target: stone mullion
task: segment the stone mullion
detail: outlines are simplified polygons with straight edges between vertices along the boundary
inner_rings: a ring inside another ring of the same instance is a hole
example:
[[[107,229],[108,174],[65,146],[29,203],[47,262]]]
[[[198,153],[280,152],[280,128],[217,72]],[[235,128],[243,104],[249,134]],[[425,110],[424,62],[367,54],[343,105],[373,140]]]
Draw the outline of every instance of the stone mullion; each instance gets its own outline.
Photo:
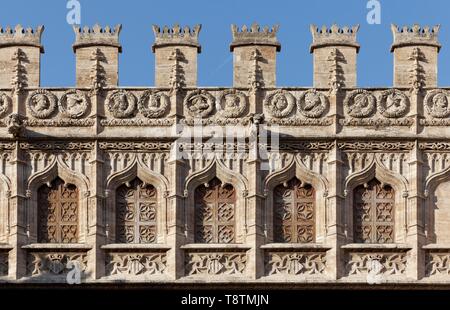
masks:
[[[104,167],[103,152],[99,149],[98,142],[95,142],[95,147],[92,153],[92,158],[90,162],[91,168],[91,186],[89,194],[87,210],[88,214],[87,219],[88,219],[87,228],[86,243],[92,246],[92,250],[88,251],[88,273],[91,273],[91,279],[98,279],[105,276],[105,271],[106,259],[104,251],[100,248],[107,243],[106,228],[106,199],[104,195],[105,191],[104,186],[104,181],[106,177],[104,174]]]
[[[30,225],[28,215],[30,211],[26,209],[29,207],[29,196],[28,198],[25,191],[26,185],[26,171],[27,165],[24,152],[19,148],[19,141],[16,141],[16,145],[10,162],[12,171],[11,180],[11,194],[9,200],[10,212],[9,210],[10,220],[9,235],[8,237],[10,245],[14,247],[9,253],[9,276],[13,279],[19,279],[27,274],[27,251],[22,249],[23,246],[29,243],[29,229]]]
[[[409,179],[409,191],[403,195],[406,203],[405,217],[406,215],[406,243],[412,247],[409,254],[409,260],[407,268],[407,276],[418,280],[425,276],[425,254],[421,247],[426,244],[425,225],[425,203],[424,190],[423,186],[424,182],[422,152],[419,149],[417,140],[414,147],[410,153],[409,170],[410,170]]]
[[[341,152],[338,148],[336,141],[334,147],[329,153],[328,168],[328,179],[330,184],[326,199],[326,234],[325,243],[332,248],[327,253],[327,273],[330,278],[337,279],[344,275],[345,267],[344,254],[340,247],[346,243],[345,228],[345,205],[344,190],[343,186],[345,177],[343,174],[343,167],[344,163],[341,157]]]

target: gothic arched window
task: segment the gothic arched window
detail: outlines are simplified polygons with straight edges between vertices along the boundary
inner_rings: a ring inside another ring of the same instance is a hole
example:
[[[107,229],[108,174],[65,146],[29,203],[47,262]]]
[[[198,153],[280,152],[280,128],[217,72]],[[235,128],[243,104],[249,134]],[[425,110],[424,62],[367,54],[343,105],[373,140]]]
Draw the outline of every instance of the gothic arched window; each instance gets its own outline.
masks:
[[[74,243],[78,242],[78,232],[79,193],[77,187],[72,184],[67,184],[59,178],[52,182],[50,187],[46,185],[41,186],[38,190],[38,241],[41,243]]]
[[[391,186],[381,184],[378,180],[374,179],[368,183],[361,185],[354,189],[354,209],[353,213],[354,223],[354,238],[357,243],[394,243],[394,220],[395,192]]]
[[[235,215],[236,195],[234,187],[229,184],[223,184],[219,179],[215,178],[208,183],[197,187],[195,191],[195,242],[202,243],[231,243],[235,242]]]
[[[138,177],[133,180],[120,186],[116,192],[116,234],[117,242],[122,243],[152,243],[156,242],[157,198],[157,191],[154,186],[143,182]]]
[[[300,182],[296,177],[288,182],[277,186],[274,190],[274,211],[273,223],[274,225],[274,242],[289,243],[310,243],[315,241],[315,193],[314,189],[311,185]]]

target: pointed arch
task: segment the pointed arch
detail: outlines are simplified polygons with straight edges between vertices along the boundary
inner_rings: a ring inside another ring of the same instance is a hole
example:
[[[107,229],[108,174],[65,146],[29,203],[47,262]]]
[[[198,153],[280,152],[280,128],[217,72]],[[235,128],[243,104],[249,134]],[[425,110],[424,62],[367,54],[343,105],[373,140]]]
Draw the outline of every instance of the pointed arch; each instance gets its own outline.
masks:
[[[184,211],[184,218],[187,229],[187,243],[195,243],[195,191],[198,187],[209,183],[214,179],[218,179],[222,184],[223,189],[227,185],[232,186],[235,190],[234,216],[235,222],[234,243],[242,243],[246,232],[247,214],[247,207],[246,198],[248,189],[247,185],[247,181],[245,177],[229,169],[216,156],[208,165],[201,170],[190,175],[186,180],[184,188],[184,200],[185,204]]]
[[[78,189],[80,194],[78,198],[78,221],[79,225],[78,242],[81,243],[85,242],[87,228],[89,224],[88,222],[89,186],[89,181],[87,177],[71,169],[61,160],[59,156],[55,156],[46,168],[30,176],[27,182],[27,197],[28,197],[26,210],[27,214],[27,226],[29,227],[29,231],[31,243],[37,242],[38,230],[38,190],[41,186],[46,184],[50,187],[53,181],[59,178],[66,184],[70,184],[76,186]]]
[[[394,242],[406,242],[406,235],[407,211],[406,207],[408,192],[408,180],[403,176],[386,168],[382,162],[375,155],[369,164],[363,169],[350,175],[345,179],[344,186],[345,207],[344,218],[345,228],[348,240],[348,242],[354,242],[353,229],[354,231],[354,189],[361,185],[366,184],[375,179],[379,181],[382,187],[388,185],[392,187],[395,193],[394,206],[394,216],[395,230],[394,234],[395,238]]]
[[[106,180],[106,188],[105,192],[106,200],[106,218],[108,243],[117,243],[116,233],[117,227],[116,219],[117,212],[116,191],[120,186],[129,184],[132,181],[137,178],[145,184],[154,186],[156,190],[156,199],[157,203],[156,212],[156,243],[161,243],[165,242],[167,227],[167,220],[166,216],[167,212],[167,200],[169,183],[166,177],[149,169],[138,156],[134,156],[132,162],[125,168],[110,175]]]
[[[58,156],[55,156],[52,161],[45,169],[41,171],[36,173],[29,178],[27,184],[27,188],[30,193],[35,193],[40,186],[47,183],[50,184],[55,178],[59,177],[66,183],[75,185],[80,189],[82,193],[87,193],[89,190],[89,182],[87,177],[75,171],[70,169]]]
[[[314,242],[323,242],[326,232],[326,216],[325,216],[328,191],[329,186],[328,181],[325,177],[309,169],[299,160],[297,156],[293,156],[283,168],[268,175],[264,181],[264,189],[266,200],[264,211],[264,221],[267,225],[267,232],[268,242],[272,242],[275,240],[274,235],[274,214],[275,210],[274,205],[274,190],[278,185],[286,183],[295,178],[299,180],[304,184],[311,185],[315,193],[313,201],[314,201],[314,211],[317,215],[315,221],[315,238]]]
[[[247,193],[247,181],[245,177],[231,170],[227,167],[219,160],[215,157],[206,167],[199,171],[194,173],[187,178],[185,184],[185,193],[189,195],[190,192],[198,186],[202,184],[206,183],[210,181],[215,177],[216,177],[226,184],[230,184],[237,188],[241,193]]]
[[[368,182],[374,178],[376,178],[383,184],[388,184],[394,188],[398,192],[403,194],[401,195],[406,195],[408,191],[408,182],[405,177],[386,168],[375,155],[370,164],[365,168],[360,171],[354,173],[349,176],[345,179],[344,189],[345,189],[344,195],[346,195],[352,191],[356,187],[367,182]]]
[[[120,186],[132,180],[137,177],[146,183],[151,184],[157,188],[160,193],[165,193],[169,187],[169,183],[166,177],[149,169],[142,161],[138,156],[134,156],[132,163],[130,164],[124,169],[116,172],[107,177],[106,184],[106,191],[113,191]]]
[[[319,174],[312,171],[305,166],[296,156],[292,156],[289,163],[282,169],[278,171],[274,172],[266,177],[264,184],[265,191],[269,191],[278,185],[288,181],[295,177],[296,177],[303,182],[311,185],[318,190],[322,191],[325,196],[328,192],[328,182],[326,178]]]

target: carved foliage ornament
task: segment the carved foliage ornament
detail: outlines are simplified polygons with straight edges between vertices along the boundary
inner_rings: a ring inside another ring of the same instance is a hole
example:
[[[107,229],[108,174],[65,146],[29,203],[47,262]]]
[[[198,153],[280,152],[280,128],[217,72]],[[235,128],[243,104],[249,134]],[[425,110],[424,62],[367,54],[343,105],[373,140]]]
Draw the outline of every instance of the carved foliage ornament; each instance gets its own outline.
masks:
[[[244,93],[233,89],[231,89],[223,92],[220,97],[221,114],[227,118],[237,118],[243,115],[248,106],[247,99]]]
[[[107,107],[109,111],[116,118],[127,118],[131,117],[135,114],[137,105],[137,100],[135,96],[131,92],[124,90],[116,90],[109,95],[107,99]]]
[[[409,109],[409,100],[407,96],[402,92],[398,90],[394,89],[384,91],[380,96],[379,101],[379,111],[384,117],[391,118],[399,118],[404,116],[408,113]]]
[[[140,112],[144,117],[149,118],[158,118],[164,116],[168,112],[170,105],[170,99],[165,93],[161,92],[156,92],[152,90],[148,90],[143,93],[139,99],[138,106]]]
[[[11,99],[9,96],[2,92],[1,94],[0,92],[0,117],[4,117],[9,110],[10,110],[11,104]]]
[[[447,118],[450,114],[450,109],[448,97],[450,96],[449,92],[445,90],[436,90],[438,89],[428,92],[424,100],[424,103],[427,111],[432,117],[439,118]]]
[[[207,117],[213,112],[215,103],[215,98],[209,93],[204,90],[197,90],[192,92],[186,97],[184,101],[184,105],[187,110],[188,114],[193,117],[200,118]]]
[[[57,109],[57,97],[49,91],[42,89],[40,89],[35,91],[28,97],[27,104],[29,110],[32,116],[39,119],[45,119],[50,117]]]
[[[359,118],[366,118],[372,115],[376,110],[376,97],[368,91],[359,89],[361,90],[356,90],[349,93],[344,102],[344,106],[346,107],[348,115],[352,117]]]
[[[266,96],[264,100],[264,104],[265,108],[272,117],[279,118],[283,118],[289,116],[293,110],[296,103],[295,97],[290,93],[284,90],[278,90]]]
[[[298,105],[298,109],[301,114],[308,118],[317,118],[321,117],[328,108],[328,101],[327,97],[323,94],[315,90],[309,90],[303,93],[302,93],[299,99]]]
[[[80,118],[84,116],[88,108],[88,101],[87,97],[83,91],[73,89],[68,91],[64,93],[60,100],[59,105],[61,112],[65,115],[70,118],[76,119]]]

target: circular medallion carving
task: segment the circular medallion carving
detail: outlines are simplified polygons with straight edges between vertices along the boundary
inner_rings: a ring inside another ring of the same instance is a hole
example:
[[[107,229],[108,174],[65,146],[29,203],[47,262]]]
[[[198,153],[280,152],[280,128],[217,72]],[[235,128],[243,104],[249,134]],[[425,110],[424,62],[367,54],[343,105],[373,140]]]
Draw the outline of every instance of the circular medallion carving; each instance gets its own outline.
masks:
[[[287,117],[292,112],[296,102],[294,96],[290,93],[284,90],[279,90],[272,93],[267,96],[264,100],[264,104],[265,108],[269,113],[272,117],[281,118]]]
[[[402,92],[398,90],[394,89],[389,90],[385,91],[381,94],[379,101],[379,113],[388,118],[399,118],[404,116],[407,114],[409,107],[409,101],[407,96]]]
[[[322,93],[315,90],[309,90],[303,93],[302,93],[299,99],[298,108],[301,114],[309,118],[318,118],[322,116],[328,108],[328,100],[326,96]]]
[[[0,117],[4,117],[11,107],[11,99],[8,95],[4,93],[0,93]]]
[[[78,119],[84,116],[88,108],[88,101],[87,97],[83,91],[77,90],[70,90],[65,92],[61,98],[59,102],[59,107],[61,112],[68,117],[74,119]]]
[[[349,93],[344,102],[344,106],[346,107],[348,115],[357,118],[365,118],[371,116],[376,110],[376,97],[371,93],[365,90],[356,90]]]
[[[185,99],[184,105],[187,110],[189,115],[193,117],[201,117],[201,118],[209,116],[213,112],[215,102],[215,98],[209,93],[203,90],[196,90],[188,95]]]
[[[131,117],[135,114],[137,105],[137,100],[135,96],[131,92],[124,90],[116,90],[109,95],[107,101],[107,105],[108,109],[112,114],[115,118],[127,118]]]
[[[156,92],[152,90],[148,90],[143,93],[139,99],[138,104],[138,108],[140,112],[144,117],[151,118],[158,118],[164,116],[168,112],[170,105],[170,98],[165,93],[161,92]]]
[[[247,108],[248,104],[247,102],[247,98],[245,94],[239,91],[233,90],[235,89],[231,89],[223,92],[219,100],[221,108],[221,112],[224,117],[231,118],[237,118],[243,115],[243,114]]]
[[[428,92],[424,100],[427,112],[433,117],[438,118],[445,118],[450,116],[449,98],[449,92],[442,90],[433,90]]]
[[[42,89],[40,89],[35,91],[28,97],[27,104],[29,110],[32,116],[39,119],[45,119],[50,117],[57,109],[57,97],[49,91]]]

